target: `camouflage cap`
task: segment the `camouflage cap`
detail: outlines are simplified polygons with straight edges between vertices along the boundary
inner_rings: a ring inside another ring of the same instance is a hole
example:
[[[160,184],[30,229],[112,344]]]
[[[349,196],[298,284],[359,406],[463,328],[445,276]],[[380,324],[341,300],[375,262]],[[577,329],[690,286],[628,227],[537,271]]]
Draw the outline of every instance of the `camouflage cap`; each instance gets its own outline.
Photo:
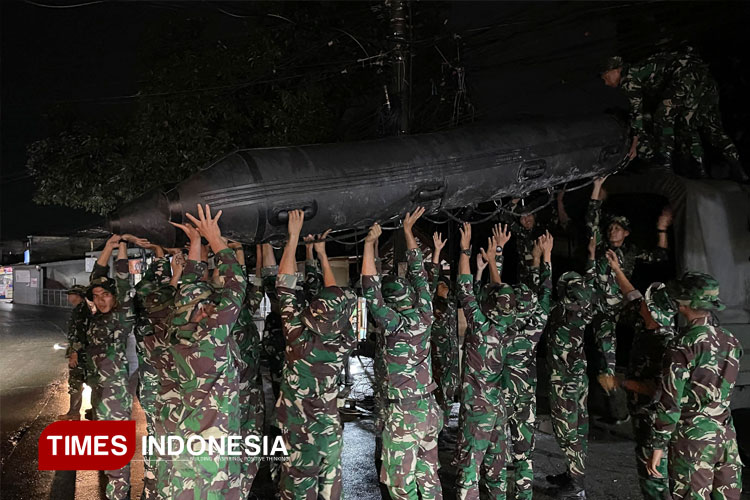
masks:
[[[93,290],[96,288],[102,288],[111,294],[116,295],[116,283],[114,279],[105,276],[101,276],[92,280],[86,290],[86,298],[93,301]]]
[[[624,64],[622,57],[618,56],[610,56],[601,61],[600,66],[600,74],[603,74],[607,72],[618,68],[622,68]]]
[[[315,332],[321,334],[342,332],[350,324],[350,320],[355,308],[357,297],[351,290],[341,288],[337,286],[330,286],[322,289],[312,301],[309,306],[304,309],[301,315],[301,320],[306,327]]]
[[[526,284],[521,283],[513,286],[513,288],[516,300],[516,307],[517,315],[521,318],[527,318],[534,310],[538,302],[538,297]]]
[[[516,298],[512,287],[504,283],[499,284],[492,284],[487,287],[480,308],[485,316],[494,324],[499,324],[504,317],[514,313],[516,308]]]
[[[710,311],[715,310],[720,311],[726,308],[719,298],[719,282],[709,274],[698,272],[688,272],[676,283],[671,284],[670,289],[670,294],[675,301],[680,305],[684,305],[693,309]]]
[[[415,291],[409,282],[405,279],[396,275],[389,274],[383,278],[382,289],[383,298],[387,305],[398,311],[403,311],[414,308],[417,299]]]
[[[621,226],[624,230],[629,231],[631,230],[631,222],[627,217],[620,215],[610,217],[608,223],[608,227],[614,224]]]
[[[207,302],[211,300],[211,297],[214,292],[212,288],[205,282],[198,282],[183,285],[180,289],[180,293],[175,302],[175,307],[173,321],[173,325],[184,325],[189,323],[194,310],[202,302]]]
[[[69,295],[73,294],[78,295],[85,298],[87,294],[87,287],[86,287],[82,285],[74,285],[74,286],[67,290],[67,294]]]
[[[558,280],[558,295],[565,308],[569,310],[579,310],[588,309],[592,307],[593,291],[591,287],[587,286],[583,277],[578,272],[569,271],[560,276]]]
[[[670,298],[667,287],[664,283],[656,282],[650,285],[646,291],[644,299],[649,312],[653,320],[658,324],[665,327],[674,326],[674,318],[678,311],[675,302]]]

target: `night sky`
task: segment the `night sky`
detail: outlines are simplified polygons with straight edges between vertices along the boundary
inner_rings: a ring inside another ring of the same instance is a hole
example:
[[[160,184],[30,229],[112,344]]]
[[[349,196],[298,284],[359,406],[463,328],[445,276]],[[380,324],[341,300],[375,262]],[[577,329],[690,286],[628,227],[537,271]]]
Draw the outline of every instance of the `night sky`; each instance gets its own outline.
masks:
[[[710,65],[720,85],[726,128],[740,146],[741,153],[747,159],[750,76],[748,59],[750,7],[745,3],[578,3],[529,3],[458,2],[446,4],[446,29],[461,34],[467,88],[480,120],[497,120],[522,114],[557,116],[601,112],[608,108],[627,105],[620,93],[604,87],[597,75],[597,65],[604,56],[619,53],[631,59],[652,53],[658,41],[667,37],[674,46],[683,40],[696,47]],[[137,93],[138,47],[146,24],[156,19],[184,22],[195,16],[211,17],[216,24],[217,37],[243,32],[243,21],[225,13],[242,12],[244,5],[230,2],[104,2],[73,8],[45,8],[30,3],[5,1],[1,3],[2,33],[2,218],[0,241],[32,234],[63,234],[94,223],[96,218],[81,211],[37,206],[32,201],[34,186],[25,169],[27,144],[50,134],[45,114],[56,103],[68,103],[80,118],[95,120],[126,115],[132,111],[134,99],[100,100],[107,97]],[[416,54],[414,66],[427,59]],[[50,5],[85,4],[84,0]],[[372,3],[360,2],[363,10]],[[421,51],[434,49],[422,44]]]

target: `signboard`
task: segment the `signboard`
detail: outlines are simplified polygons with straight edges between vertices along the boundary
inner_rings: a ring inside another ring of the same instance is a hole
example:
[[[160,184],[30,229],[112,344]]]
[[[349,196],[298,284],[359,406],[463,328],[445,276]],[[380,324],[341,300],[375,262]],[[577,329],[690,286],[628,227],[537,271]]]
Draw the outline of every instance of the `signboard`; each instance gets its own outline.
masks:
[[[93,271],[94,267],[94,265],[97,261],[97,257],[86,257],[85,260],[85,272],[89,273]]]
[[[19,283],[29,283],[30,281],[30,271],[28,270],[17,270],[15,276],[15,281]]]
[[[30,287],[33,288],[38,288],[38,278],[34,277],[30,279]]]

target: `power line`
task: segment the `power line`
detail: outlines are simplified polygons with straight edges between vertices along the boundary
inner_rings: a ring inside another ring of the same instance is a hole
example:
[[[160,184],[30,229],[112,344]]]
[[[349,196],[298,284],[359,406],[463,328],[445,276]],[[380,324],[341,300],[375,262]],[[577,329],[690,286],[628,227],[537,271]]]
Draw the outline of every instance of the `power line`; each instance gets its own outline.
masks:
[[[83,7],[97,4],[106,3],[105,0],[96,0],[89,2],[77,4],[67,5],[54,5],[39,3],[32,0],[23,0],[27,3],[38,7],[56,9],[63,9]]]

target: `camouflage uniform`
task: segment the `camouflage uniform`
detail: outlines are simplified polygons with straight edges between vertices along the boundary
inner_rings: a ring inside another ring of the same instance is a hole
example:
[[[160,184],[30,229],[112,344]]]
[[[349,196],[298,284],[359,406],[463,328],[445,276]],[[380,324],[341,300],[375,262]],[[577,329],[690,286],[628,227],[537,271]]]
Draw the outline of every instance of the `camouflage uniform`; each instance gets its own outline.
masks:
[[[736,500],[740,498],[742,465],[740,460],[735,430],[729,406],[731,392],[737,379],[742,351],[740,343],[727,329],[710,325],[710,317],[698,318],[678,335],[668,349],[660,386],[660,397],[657,404],[652,445],[654,449],[666,449],[669,445],[669,475],[670,487],[673,499],[697,499],[710,498]],[[725,308],[718,298],[719,283],[710,276],[702,273],[687,273],[679,283],[673,295],[678,303],[696,310],[712,311]]]
[[[531,269],[532,289],[524,284],[514,287],[517,305],[517,320],[510,328],[508,334],[511,339],[506,351],[502,375],[502,384],[508,416],[508,430],[510,445],[510,463],[508,469],[513,472],[511,498],[520,499],[532,499],[533,470],[531,456],[534,449],[534,435],[536,424],[537,346],[546,324],[550,309],[552,283],[551,263],[545,263]]]
[[[262,359],[268,368],[275,401],[279,398],[280,387],[284,363],[285,342],[279,310],[278,295],[276,291],[276,277],[278,273],[278,266],[262,268],[262,280],[264,291],[268,296],[271,303],[271,311],[266,318],[264,324],[264,335],[262,341]]]
[[[130,420],[132,405],[132,396],[128,389],[128,363],[126,355],[126,342],[135,325],[136,319],[135,305],[128,278],[129,274],[127,259],[118,259],[115,264],[116,278],[113,280],[107,277],[109,267],[96,264],[91,274],[87,297],[91,299],[94,288],[101,287],[114,294],[117,302],[112,310],[105,314],[98,312],[92,316],[87,335],[88,341],[87,354],[96,369],[98,381],[92,401],[97,401],[96,413],[98,418],[105,420]],[[130,484],[130,468],[128,464],[120,470],[104,471],[108,478],[106,493],[107,498],[119,500],[129,498]]]
[[[66,357],[70,357],[73,353],[77,353],[77,358],[78,362],[75,368],[68,368],[68,380],[70,400],[70,408],[67,414],[79,416],[82,400],[83,384],[87,382],[87,372],[86,368],[87,364],[86,354],[87,340],[87,332],[91,316],[91,312],[89,307],[84,299],[81,303],[74,307],[69,318],[67,330],[68,346],[66,353]],[[79,289],[73,289],[69,293],[77,293]],[[84,292],[86,288],[80,287]]]
[[[438,386],[436,398],[444,410],[444,424],[448,422],[453,402],[460,384],[459,361],[458,316],[455,301],[450,298],[439,297],[436,293],[440,270],[439,266],[429,263],[426,268],[431,279],[432,288],[435,292],[433,303],[434,320],[431,329],[432,370],[435,381]],[[450,287],[446,281],[446,286]]]
[[[472,275],[465,274],[458,277],[458,298],[463,308],[467,323],[464,345],[464,356],[461,399],[462,403],[459,418],[459,432],[454,463],[457,467],[457,497],[461,499],[478,499],[480,478],[482,472],[491,498],[505,498],[506,486],[506,472],[505,468],[507,451],[506,411],[502,393],[502,379],[503,357],[510,338],[504,334],[512,323],[515,310],[515,300],[512,288],[505,284],[488,285],[482,294],[481,305],[475,294]],[[502,265],[502,255],[497,255],[497,263],[500,270]]]
[[[547,350],[551,384],[550,393],[551,420],[556,440],[566,457],[568,474],[582,485],[585,471],[585,462],[588,440],[588,414],[587,407],[588,385],[584,347],[584,331],[591,318],[591,308],[593,273],[593,261],[589,261],[585,279],[575,272],[564,273],[558,280],[558,289],[559,301],[552,309],[548,323],[548,343]]]
[[[630,224],[627,218],[620,216],[610,218],[607,222],[607,226],[602,225],[601,216],[602,200],[589,200],[586,222],[589,234],[595,236],[597,245],[595,267],[596,313],[592,322],[597,346],[602,359],[597,360],[599,373],[614,376],[616,361],[616,328],[623,305],[623,298],[613,272],[606,257],[606,251],[611,248],[602,236],[607,234],[606,230],[609,225],[616,223],[629,230]],[[666,249],[657,247],[647,252],[625,242],[620,247],[612,248],[617,255],[622,269],[627,278],[631,277],[637,261],[652,263],[665,261],[669,258]]]
[[[171,323],[173,340],[170,348],[177,370],[182,407],[176,413],[176,432],[186,439],[196,435],[206,439],[240,434],[239,381],[237,366],[239,354],[237,344],[231,333],[245,300],[246,278],[232,250],[227,248],[215,254],[220,275],[224,278],[224,287],[216,294],[208,284],[199,281],[205,270],[205,263],[188,259],[182,277],[182,284],[177,295],[175,312]],[[211,454],[207,451],[194,456],[185,453],[173,461],[171,477],[171,498],[239,498],[236,478],[241,474],[241,463],[225,455]],[[191,323],[190,319],[197,305],[208,300],[217,303],[215,313],[196,323]]]
[[[141,280],[135,287],[139,313],[136,328],[137,349],[139,364],[139,401],[145,413],[147,426],[147,435],[152,436],[166,435],[158,422],[160,409],[160,397],[163,379],[159,369],[157,358],[166,347],[167,324],[174,302],[175,288],[169,285],[171,270],[169,258],[164,257],[154,259]],[[157,479],[157,470],[162,459],[168,461],[168,457],[151,456],[144,453],[144,488],[142,498],[146,500],[159,498]],[[169,477],[162,471],[161,478]]]
[[[301,308],[295,291],[297,276],[279,274],[276,286],[279,297],[286,344],[286,359],[280,397],[276,405],[278,419],[289,455],[289,461],[282,463],[280,487],[282,499],[336,499],[342,496],[341,468],[342,426],[337,406],[339,376],[345,361],[356,345],[357,338],[352,323],[356,302],[354,294],[337,287],[326,287],[307,307]]]
[[[406,252],[408,266],[406,279],[389,275],[384,278],[381,290],[381,276],[362,276],[362,286],[371,314],[384,332],[384,358],[388,381],[387,393],[388,404],[383,434],[383,457],[380,477],[394,499],[417,499],[419,494],[425,500],[443,498],[438,473],[437,437],[443,425],[443,416],[432,393],[437,387],[433,379],[431,364],[430,329],[432,322],[432,295],[423,262],[422,252],[417,248]]]
[[[263,392],[260,370],[261,340],[253,318],[264,297],[262,281],[258,276],[253,282],[248,281],[244,302],[237,320],[232,330],[232,335],[235,339],[239,349],[240,355],[237,359],[239,376],[239,396],[241,427],[241,435],[244,441],[247,436],[256,436],[260,439],[263,435],[264,409],[265,398]],[[258,461],[252,458],[244,457],[242,464],[242,473],[238,479],[242,499],[249,496],[253,481],[258,471]]]
[[[716,84],[707,66],[692,49],[680,52],[660,52],[639,63],[623,66],[620,85],[631,103],[631,128],[634,135],[639,135],[639,150],[648,159],[656,152],[669,163],[674,152],[676,135],[684,137],[694,159],[699,163],[703,161],[704,152],[699,133],[706,136],[712,145],[731,162],[739,162],[737,149],[723,129],[719,107],[719,97]],[[649,98],[659,100],[652,114],[654,144],[650,144],[646,128],[646,115],[645,103]]]
[[[674,320],[676,309],[667,294],[664,285],[660,283],[654,283],[648,288],[645,299],[637,290],[633,290],[626,298],[630,311],[635,317],[633,344],[626,378],[643,386],[644,390],[628,393],[628,408],[632,418],[633,431],[636,444],[635,449],[637,470],[642,493],[645,499],[662,500],[669,499],[669,486],[667,476],[667,456],[663,457],[659,470],[662,474],[662,478],[651,477],[648,473],[646,466],[651,455],[650,439],[653,426],[655,403],[652,395],[645,394],[651,387],[655,388],[660,381],[662,364],[667,346],[675,334]],[[645,304],[650,316],[657,324],[657,328],[650,330],[646,329],[642,308]]]

